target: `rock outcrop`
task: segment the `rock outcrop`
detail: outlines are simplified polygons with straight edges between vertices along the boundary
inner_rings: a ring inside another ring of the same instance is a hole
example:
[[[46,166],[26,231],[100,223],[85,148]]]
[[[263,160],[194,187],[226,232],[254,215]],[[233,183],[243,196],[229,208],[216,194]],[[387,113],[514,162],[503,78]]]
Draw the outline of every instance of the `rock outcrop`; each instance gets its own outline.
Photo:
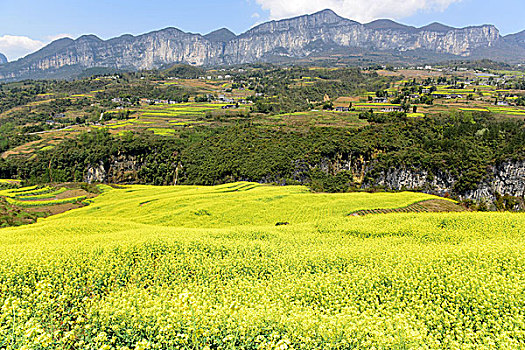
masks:
[[[431,173],[426,170],[414,168],[408,168],[404,167],[392,169],[374,175],[368,182],[364,183],[364,187],[370,187],[379,186],[393,190],[419,190],[443,196],[446,195],[455,195],[462,199],[478,202],[493,203],[499,196],[510,196],[525,199],[525,160],[509,160],[493,166],[492,166],[488,173],[474,188],[461,193],[455,193],[455,184],[460,180],[456,177],[446,172],[441,172]]]
[[[136,70],[157,68],[168,64],[183,63],[194,65],[223,65],[248,63],[267,60],[271,57],[301,58],[322,54],[329,54],[333,48],[350,54],[356,50],[385,51],[399,53],[421,51],[443,55],[469,57],[474,54],[480,55],[486,50],[495,50],[499,47],[504,47],[506,53],[523,58],[525,47],[518,45],[519,40],[514,37],[501,38],[498,29],[491,25],[462,28],[453,28],[435,23],[421,28],[407,26],[386,20],[363,24],[340,17],[332,11],[326,10],[315,14],[261,24],[238,36],[225,28],[205,35],[186,33],[174,28],[168,28],[138,36],[126,35],[105,41],[93,35],[83,36],[75,40],[61,39],[50,44],[42,49],[15,62],[4,64],[0,69],[0,79],[9,80],[75,75],[88,68],[103,67],[114,69]]]
[[[84,178],[84,181],[88,183],[127,183],[129,184],[140,183],[139,178],[139,172],[144,165],[144,163],[140,156],[119,155],[121,156],[111,156],[107,162],[102,162],[89,166],[86,171]]]
[[[380,187],[389,190],[405,190],[420,191],[441,196],[450,196],[464,200],[469,200],[479,203],[493,204],[499,197],[508,196],[518,198],[523,205],[525,201],[525,160],[508,160],[495,165],[488,169],[487,175],[471,189],[458,193],[456,186],[460,180],[461,174],[455,176],[448,172],[435,170],[431,171],[415,167],[400,167],[379,171],[374,168],[377,164],[374,155],[352,154],[337,154],[331,157],[324,158],[315,164],[310,164],[303,160],[295,160],[293,180],[305,184],[309,184],[311,171],[316,169],[330,175],[336,175],[341,172],[345,171],[352,174],[356,185],[360,185],[363,189]],[[124,183],[129,184],[144,183],[141,173],[145,166],[144,155],[121,155],[110,157],[107,161],[91,165],[86,169],[84,180],[89,183]],[[269,175],[256,181],[267,183],[279,183],[286,184],[282,177]],[[170,184],[177,184],[179,173],[183,174],[184,170],[183,164],[172,164],[176,174]],[[227,181],[255,181],[255,179],[233,177]]]
[[[0,65],[3,64],[7,63],[8,61],[6,56],[1,53],[0,54]]]
[[[491,170],[489,176],[485,177],[478,185],[476,189],[469,191],[463,195],[464,198],[473,200],[478,202],[483,201],[492,201],[496,200],[498,196],[510,196],[514,197],[525,198],[525,160],[521,160],[519,161],[508,161],[495,166]]]

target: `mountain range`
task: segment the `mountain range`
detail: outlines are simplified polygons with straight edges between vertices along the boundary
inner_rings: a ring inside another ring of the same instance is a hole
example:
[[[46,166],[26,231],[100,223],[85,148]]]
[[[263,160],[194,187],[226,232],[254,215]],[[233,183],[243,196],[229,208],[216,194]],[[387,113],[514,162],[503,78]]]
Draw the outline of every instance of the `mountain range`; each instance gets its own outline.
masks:
[[[436,23],[419,28],[400,24],[390,20],[378,20],[365,24],[343,18],[329,9],[317,13],[283,20],[266,22],[238,35],[224,28],[205,35],[184,32],[175,28],[168,28],[137,36],[125,35],[107,40],[103,40],[93,35],[84,35],[75,40],[67,38],[56,40],[40,50],[14,62],[6,63],[0,66],[0,80],[17,80],[31,78],[66,78],[76,76],[87,69],[100,68],[119,70],[137,70],[157,68],[176,63],[184,63],[197,66],[211,66],[280,61],[293,61],[311,58],[334,57],[379,57],[389,55],[409,59],[419,57],[431,62],[455,59],[475,59],[486,58],[510,62],[525,62],[525,31],[503,37],[495,26],[489,25],[455,28]]]
[[[0,54],[0,64],[3,64],[8,62],[7,58],[6,57],[6,56],[1,53]]]

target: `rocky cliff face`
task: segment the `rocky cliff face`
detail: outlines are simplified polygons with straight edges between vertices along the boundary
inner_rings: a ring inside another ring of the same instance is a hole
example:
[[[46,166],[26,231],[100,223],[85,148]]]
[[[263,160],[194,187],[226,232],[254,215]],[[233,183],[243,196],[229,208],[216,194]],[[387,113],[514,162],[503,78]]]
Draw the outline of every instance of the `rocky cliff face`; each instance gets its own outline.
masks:
[[[499,197],[508,196],[519,198],[523,206],[525,202],[525,160],[508,160],[493,166],[485,177],[472,189],[459,194],[454,191],[459,178],[443,171],[436,171],[430,172],[424,169],[404,167],[393,168],[380,172],[375,171],[375,155],[352,154],[337,154],[333,156],[321,159],[317,164],[310,164],[305,161],[297,160],[294,165],[295,170],[292,179],[306,185],[310,180],[309,174],[315,168],[327,174],[335,175],[343,171],[347,171],[353,174],[354,181],[364,189],[381,187],[391,190],[404,190],[421,191],[442,196],[453,196],[465,200],[471,200],[477,203],[494,203]],[[146,166],[142,155],[120,155],[110,157],[107,162],[91,165],[86,170],[84,181],[91,183],[119,183],[133,184],[145,182],[141,177],[141,170]],[[282,178],[276,175],[269,175],[257,181],[265,183],[284,183]],[[175,177],[169,184],[177,184],[178,174],[184,172],[183,163],[176,166]],[[232,178],[228,181],[255,181],[249,178]]]
[[[435,24],[420,28],[405,26],[391,21],[381,20],[364,25],[341,17],[329,10],[285,20],[264,23],[238,36],[225,29],[205,35],[186,33],[174,28],[170,28],[138,36],[126,35],[105,41],[93,36],[83,36],[76,40],[64,39],[54,42],[37,52],[17,61],[4,65],[0,69],[0,79],[20,79],[67,69],[72,72],[94,67],[104,67],[135,70],[156,68],[166,64],[181,63],[196,65],[214,65],[247,63],[264,60],[268,56],[277,55],[293,58],[306,57],[315,53],[323,53],[328,47],[351,51],[356,49],[373,50],[387,50],[400,52],[417,50],[468,57],[474,52],[497,47],[504,41],[495,27],[490,25],[458,29]]]
[[[459,179],[445,172],[439,172],[435,174],[431,174],[427,171],[422,169],[416,169],[402,168],[390,169],[379,175],[375,175],[373,179],[364,185],[364,187],[380,186],[394,190],[420,190],[439,195],[456,194],[462,199],[472,200],[476,202],[482,202],[491,203],[497,200],[498,196],[510,196],[525,199],[525,160],[509,160],[492,167],[487,176],[473,189],[460,194],[454,193],[454,186]]]
[[[479,48],[494,46],[500,39],[499,31],[493,26],[473,27],[446,31],[440,30],[435,31],[430,28],[417,28],[399,25],[386,26],[382,25],[365,25],[339,17],[330,10],[309,16],[304,16],[282,21],[275,21],[263,24],[228,42],[225,48],[225,63],[243,63],[252,62],[278,50],[282,54],[292,57],[305,57],[316,51],[322,44],[348,48],[361,48],[373,50],[392,50],[396,51],[425,50],[442,53],[464,56],[469,56],[472,51]]]
[[[3,64],[8,62],[7,58],[6,57],[6,56],[1,53],[0,54],[0,64]]]
[[[88,183],[125,183],[129,184],[140,183],[139,178],[139,172],[145,164],[141,156],[119,155],[121,156],[112,156],[105,164],[103,162],[89,166],[84,177],[84,181]]]
[[[508,161],[495,166],[491,170],[490,175],[483,179],[476,189],[470,191],[464,194],[465,198],[477,201],[494,201],[498,195],[504,196],[506,195],[516,197],[525,198],[525,160],[519,161]]]

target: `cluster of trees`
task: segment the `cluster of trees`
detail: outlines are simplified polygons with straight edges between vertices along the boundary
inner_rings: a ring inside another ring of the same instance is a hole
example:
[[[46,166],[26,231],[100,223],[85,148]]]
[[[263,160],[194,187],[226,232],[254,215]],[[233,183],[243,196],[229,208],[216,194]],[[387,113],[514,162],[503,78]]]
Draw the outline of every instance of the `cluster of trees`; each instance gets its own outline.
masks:
[[[132,84],[124,83],[126,82],[115,83],[108,87],[104,90],[96,93],[95,97],[98,102],[102,102],[102,106],[110,106],[113,98],[117,97],[127,101],[133,104],[137,104],[140,98],[167,100],[172,100],[178,102],[187,102],[191,96],[197,96],[197,92],[190,89],[172,85],[165,87],[161,87],[152,82],[147,80],[143,81],[136,81]]]
[[[249,71],[234,78],[237,83],[263,95],[254,99],[254,113],[272,113],[276,114],[303,111],[316,107],[323,108],[325,95],[334,100],[341,96],[349,96],[359,92],[380,90],[388,88],[392,78],[382,77],[376,73],[362,74],[359,69],[347,68],[335,70],[327,69],[310,70],[303,67],[277,68],[269,66],[262,70]],[[303,81],[306,76],[308,81]]]
[[[0,84],[0,113],[18,106],[24,105],[35,100],[36,96],[47,92],[51,83],[47,82],[28,82],[22,82],[15,84],[6,84],[4,85]]]

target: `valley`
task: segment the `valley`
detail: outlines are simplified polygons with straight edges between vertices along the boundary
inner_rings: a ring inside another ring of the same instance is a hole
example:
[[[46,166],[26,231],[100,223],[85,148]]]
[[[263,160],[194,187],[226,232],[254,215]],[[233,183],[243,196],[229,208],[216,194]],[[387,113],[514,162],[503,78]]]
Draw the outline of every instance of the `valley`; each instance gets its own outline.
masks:
[[[473,69],[442,66],[410,69],[371,67],[367,69],[307,67],[284,68],[273,66],[210,70],[186,66],[175,66],[167,70],[97,76],[69,82],[41,81],[3,84],[4,104],[0,117],[3,123],[2,177],[29,181],[33,184],[52,182],[84,182],[152,184],[196,184],[211,185],[235,181],[308,185],[319,191],[380,190],[419,190],[464,201],[468,206],[479,205],[494,208],[497,201],[509,202],[498,206],[519,208],[525,190],[522,183],[523,122],[525,114],[524,73],[517,70]],[[392,162],[402,163],[402,173],[393,173]],[[254,163],[255,159],[266,167],[260,168]],[[497,133],[506,135],[505,139],[498,138]]]
[[[517,26],[461,25],[482,20],[478,13],[493,3],[448,5],[443,2],[332,2],[338,11],[360,15],[360,22],[341,17],[332,10],[318,11],[325,2],[297,1],[292,2],[252,1],[184,4],[180,2],[124,3],[92,1],[88,4],[47,2],[27,7],[1,4],[0,19],[14,29],[21,18],[28,20],[20,35],[0,34],[0,84],[0,350],[152,350],[156,349],[249,350],[342,349],[525,349],[525,32],[503,35]],[[225,28],[203,35],[168,27],[177,17],[181,28],[213,28],[218,18],[238,28],[254,25],[239,35]],[[424,22],[432,14],[447,17],[456,10],[457,27],[436,23],[414,26],[377,18],[388,17]],[[519,12],[520,3],[506,6],[506,13]],[[98,33],[69,38],[80,23],[79,33]],[[143,34],[114,36],[124,29]],[[59,20],[44,20],[50,10]],[[470,7],[468,15],[457,10]]]

